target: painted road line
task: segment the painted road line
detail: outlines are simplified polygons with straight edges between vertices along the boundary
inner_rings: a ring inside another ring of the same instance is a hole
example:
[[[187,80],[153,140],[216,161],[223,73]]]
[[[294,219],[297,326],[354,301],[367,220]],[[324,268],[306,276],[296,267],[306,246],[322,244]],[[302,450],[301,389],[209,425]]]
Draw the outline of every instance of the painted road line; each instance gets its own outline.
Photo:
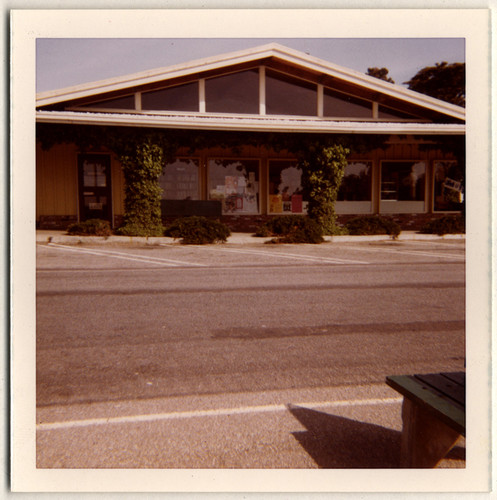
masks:
[[[53,243],[49,243],[47,246],[51,248],[95,255],[115,258],[145,263],[163,265],[170,267],[189,266],[206,267],[205,265],[192,262],[185,262],[176,260],[157,257],[147,256],[122,252],[98,250],[94,250],[79,248]]]
[[[273,253],[264,251],[241,249],[229,249],[225,248],[213,249],[211,248],[210,250],[245,254],[258,255],[278,258],[282,258],[315,262],[324,262],[342,265],[351,264],[357,264],[366,265],[370,262],[355,260],[349,260],[326,257],[315,257],[284,252]]]
[[[360,248],[349,246],[345,247],[345,246],[341,248],[348,248],[359,252],[364,251],[383,253],[405,254],[444,258],[451,259],[464,260],[466,256],[462,255],[450,254],[443,253],[422,251],[410,250],[398,250],[383,248]]]
[[[394,398],[378,398],[351,400],[328,401],[312,402],[304,402],[288,404],[279,404],[256,406],[250,406],[178,412],[132,415],[117,417],[100,418],[44,423],[37,424],[36,428],[40,431],[47,431],[79,427],[97,426],[111,424],[129,424],[156,421],[188,419],[193,418],[226,416],[230,415],[251,414],[270,412],[288,411],[289,407],[322,408],[332,408],[358,406],[381,405],[401,403],[403,397],[396,397]]]

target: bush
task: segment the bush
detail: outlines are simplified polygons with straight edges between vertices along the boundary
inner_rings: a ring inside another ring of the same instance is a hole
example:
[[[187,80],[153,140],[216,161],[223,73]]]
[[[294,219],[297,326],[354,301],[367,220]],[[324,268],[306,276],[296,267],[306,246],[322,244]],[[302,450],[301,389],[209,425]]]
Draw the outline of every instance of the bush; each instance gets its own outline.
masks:
[[[256,232],[256,236],[276,236],[270,243],[320,243],[324,241],[322,228],[316,221],[306,216],[294,215],[287,215],[273,218],[261,226]]]
[[[394,221],[390,219],[377,216],[362,216],[351,219],[346,225],[350,235],[367,235],[388,234],[395,238],[400,234],[401,230],[399,225]]]
[[[164,235],[172,237],[176,239],[181,238],[181,244],[211,244],[217,242],[226,242],[231,233],[229,227],[219,221],[200,216],[191,216],[175,220],[164,232]]]
[[[73,235],[85,235],[106,236],[110,236],[112,232],[109,222],[105,220],[95,219],[90,219],[85,221],[72,224],[67,228],[67,233]]]
[[[420,232],[426,234],[436,234],[440,236],[447,234],[465,234],[465,219],[463,215],[458,215],[456,216],[444,216],[440,218],[431,221],[427,223],[421,228]]]
[[[163,236],[164,228],[162,225],[150,227],[151,226],[146,226],[136,223],[129,223],[121,227],[116,230],[116,234],[123,236],[151,237],[158,237]]]

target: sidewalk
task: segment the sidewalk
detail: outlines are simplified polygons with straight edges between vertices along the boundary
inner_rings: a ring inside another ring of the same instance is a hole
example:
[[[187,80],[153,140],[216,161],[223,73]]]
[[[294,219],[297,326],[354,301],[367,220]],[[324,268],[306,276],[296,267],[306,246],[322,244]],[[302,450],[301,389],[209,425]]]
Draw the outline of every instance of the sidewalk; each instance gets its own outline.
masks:
[[[36,243],[43,243],[74,244],[86,243],[90,244],[140,244],[151,245],[180,244],[180,240],[167,237],[140,237],[118,236],[100,237],[102,236],[78,236],[68,235],[66,231],[48,230],[36,230]],[[456,239],[461,240],[465,240],[465,235],[459,234],[442,236],[427,234],[421,234],[414,231],[404,231],[398,236],[397,241],[432,240],[451,240]],[[387,235],[379,235],[357,236],[345,235],[347,236],[325,236],[325,241],[334,243],[349,242],[388,241],[393,239]],[[255,237],[250,233],[233,233],[228,239],[227,243],[232,244],[241,244],[245,245],[254,244],[263,244],[272,238],[268,237]]]

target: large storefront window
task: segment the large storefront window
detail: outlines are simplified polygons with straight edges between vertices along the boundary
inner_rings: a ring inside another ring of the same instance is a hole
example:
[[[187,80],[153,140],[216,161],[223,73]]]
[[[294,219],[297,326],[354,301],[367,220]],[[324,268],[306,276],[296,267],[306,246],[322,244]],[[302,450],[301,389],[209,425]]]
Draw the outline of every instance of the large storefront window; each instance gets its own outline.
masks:
[[[296,160],[269,160],[269,213],[307,213],[307,202],[303,197],[302,187],[301,183],[302,171],[296,165]]]
[[[464,171],[458,165],[456,161],[436,161],[434,164],[434,211],[462,211]]]
[[[394,201],[424,201],[425,197],[425,175],[426,169],[425,162],[393,162],[387,161],[382,163],[381,180],[381,200]]]
[[[365,162],[348,162],[338,194],[337,201],[371,201],[371,181],[372,163],[367,161]]]
[[[259,212],[259,160],[241,159],[208,159],[208,166],[209,194],[209,200],[218,200],[222,202],[222,210],[223,214],[255,214]]]
[[[159,183],[163,191],[162,195],[162,199],[173,200],[199,200],[199,163],[198,159],[178,158],[172,163],[166,165],[163,174],[159,179]]]

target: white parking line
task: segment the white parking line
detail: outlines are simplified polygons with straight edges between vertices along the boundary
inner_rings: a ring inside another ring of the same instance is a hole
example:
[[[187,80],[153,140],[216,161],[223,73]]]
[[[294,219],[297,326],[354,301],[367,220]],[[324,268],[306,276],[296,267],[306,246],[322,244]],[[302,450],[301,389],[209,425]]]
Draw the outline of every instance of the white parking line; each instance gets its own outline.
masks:
[[[282,258],[315,262],[324,262],[343,265],[350,264],[359,264],[366,265],[370,262],[355,260],[349,260],[325,257],[315,257],[284,252],[270,253],[272,252],[255,250],[241,249],[213,248],[210,250],[245,254],[258,255],[277,258]]]
[[[402,397],[397,397],[393,398],[375,398],[367,399],[311,402],[292,403],[291,405],[281,404],[227,408],[179,412],[132,415],[117,417],[100,418],[44,423],[40,423],[36,425],[37,430],[42,431],[46,431],[79,427],[83,427],[112,424],[126,424],[155,421],[187,419],[191,418],[224,416],[228,415],[243,414],[250,414],[270,412],[288,411],[289,406],[311,408],[322,408],[390,404],[398,403],[402,401]]]
[[[186,262],[170,259],[140,255],[114,251],[94,250],[80,248],[76,248],[69,246],[52,243],[48,243],[48,247],[55,249],[70,251],[114,258],[139,262],[144,263],[167,266],[169,267],[190,266],[206,267],[205,265],[191,262]]]
[[[357,251],[364,251],[384,253],[404,254],[417,255],[450,259],[464,260],[465,259],[464,255],[449,254],[443,253],[422,251],[420,250],[402,250],[382,248],[371,248],[361,247],[359,248],[351,246],[344,246],[340,248],[348,248]]]

